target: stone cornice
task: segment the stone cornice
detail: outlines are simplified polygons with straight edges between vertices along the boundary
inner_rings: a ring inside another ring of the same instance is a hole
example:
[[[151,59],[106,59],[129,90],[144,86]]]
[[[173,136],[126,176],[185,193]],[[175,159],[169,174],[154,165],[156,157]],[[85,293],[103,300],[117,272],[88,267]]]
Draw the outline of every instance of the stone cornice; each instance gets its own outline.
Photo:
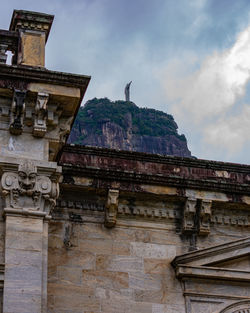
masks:
[[[164,156],[142,153],[80,146],[67,145],[62,148],[59,164],[63,165],[63,171],[65,175],[85,176],[104,181],[110,180],[121,182],[127,182],[137,184],[141,184],[162,185],[175,187],[179,189],[183,188],[214,191],[218,191],[228,193],[238,193],[248,195],[250,194],[250,166],[237,164],[211,161],[177,157],[173,156]]]
[[[223,280],[234,281],[246,282],[250,282],[250,272],[247,271],[237,270],[228,269],[215,267],[211,268],[212,267],[198,266],[188,266],[182,265],[177,268],[176,272],[176,276],[179,278],[194,278]]]
[[[68,73],[53,71],[42,68],[27,66],[15,65],[9,66],[5,64],[0,64],[0,88],[11,88],[13,84],[19,80],[21,80],[24,87],[28,84],[32,82],[37,82],[42,83],[59,85],[79,88],[81,92],[81,98],[83,97],[86,90],[91,77],[84,75],[79,75]]]
[[[250,236],[245,238],[241,239],[213,247],[208,248],[191,252],[178,256],[174,259],[172,263],[173,267],[185,265],[199,265],[197,266],[206,265],[212,265],[222,261],[226,261],[234,258],[234,257],[238,258],[246,255],[250,253]],[[237,256],[234,252],[237,251]]]
[[[250,165],[234,163],[209,160],[200,159],[194,158],[187,158],[176,156],[172,156],[155,154],[143,153],[144,152],[127,151],[96,147],[84,146],[71,144],[67,144],[62,147],[61,153],[61,158],[63,153],[69,153],[85,155],[93,155],[107,157],[113,157],[121,159],[141,161],[144,162],[149,162],[167,164],[171,164],[177,166],[182,166],[195,167],[207,169],[226,171],[236,171],[242,173],[250,173]]]
[[[63,175],[69,175],[84,176],[98,179],[104,181],[110,181],[127,182],[135,184],[143,184],[158,185],[171,186],[176,187],[180,189],[186,188],[193,189],[215,191],[219,191],[229,193],[238,193],[248,195],[250,194],[250,185],[244,184],[237,184],[225,182],[220,182],[205,180],[191,179],[174,177],[157,175],[143,174],[132,172],[109,170],[105,170],[93,167],[88,167],[73,165],[65,163],[60,163],[63,168]]]
[[[54,17],[53,15],[37,12],[22,10],[14,10],[13,13],[9,29],[11,31],[16,31],[20,29],[27,29],[43,31],[46,33],[46,39],[47,41],[50,32]]]

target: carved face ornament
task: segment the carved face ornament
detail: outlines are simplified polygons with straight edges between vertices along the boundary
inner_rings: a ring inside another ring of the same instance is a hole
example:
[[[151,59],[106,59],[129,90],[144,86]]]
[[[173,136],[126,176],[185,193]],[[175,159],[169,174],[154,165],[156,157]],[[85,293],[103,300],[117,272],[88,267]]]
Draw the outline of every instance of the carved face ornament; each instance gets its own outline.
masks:
[[[18,174],[18,181],[21,188],[27,190],[34,189],[34,188],[36,181],[36,173],[32,172],[30,173],[26,173],[22,171],[19,171]]]
[[[18,174],[18,181],[20,188],[25,190],[27,190],[25,191],[34,189],[35,186],[37,173],[36,172],[36,168],[33,163],[29,162],[27,162],[19,165]]]

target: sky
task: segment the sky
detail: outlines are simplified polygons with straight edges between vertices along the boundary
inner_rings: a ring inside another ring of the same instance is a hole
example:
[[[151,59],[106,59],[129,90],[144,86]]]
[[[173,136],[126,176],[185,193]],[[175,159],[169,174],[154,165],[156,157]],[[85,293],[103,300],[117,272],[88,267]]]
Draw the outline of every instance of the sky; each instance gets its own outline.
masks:
[[[89,99],[106,97],[114,101],[124,99],[124,87],[131,80],[131,100],[140,107],[154,108],[173,115],[179,127],[178,132],[186,136],[191,153],[198,158],[250,164],[250,12],[250,0],[244,0],[69,0],[31,0],[10,0],[1,2],[0,19],[0,29],[8,29],[13,9],[21,9],[41,12],[56,15],[46,48],[46,68],[53,70],[88,75],[92,76],[83,104]]]

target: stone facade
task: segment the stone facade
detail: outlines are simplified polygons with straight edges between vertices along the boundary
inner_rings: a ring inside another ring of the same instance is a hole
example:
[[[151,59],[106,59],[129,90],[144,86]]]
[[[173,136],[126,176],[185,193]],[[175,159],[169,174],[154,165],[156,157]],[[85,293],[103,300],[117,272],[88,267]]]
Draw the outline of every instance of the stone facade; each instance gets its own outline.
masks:
[[[250,311],[250,166],[237,164],[147,154],[77,146],[65,144],[72,123],[89,81],[90,77],[48,71],[44,67],[44,48],[53,19],[50,15],[24,11],[14,11],[9,31],[0,31],[0,194],[0,270],[1,310],[5,313],[198,313],[245,313]],[[11,65],[6,65],[5,50],[15,51]]]

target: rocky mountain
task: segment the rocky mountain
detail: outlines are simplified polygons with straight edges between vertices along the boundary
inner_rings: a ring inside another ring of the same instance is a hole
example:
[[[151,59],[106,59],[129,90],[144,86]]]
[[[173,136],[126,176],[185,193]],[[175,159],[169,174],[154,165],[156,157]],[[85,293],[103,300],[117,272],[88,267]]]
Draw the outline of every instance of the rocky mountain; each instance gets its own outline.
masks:
[[[94,98],[81,107],[75,120],[68,142],[76,144],[103,147],[115,149],[135,151],[167,155],[172,155],[186,157],[192,157],[187,145],[187,141],[184,135],[179,135],[177,131],[178,127],[174,120],[173,116],[154,109],[142,108],[137,107],[133,102],[119,101],[113,102],[106,98],[99,99]]]

